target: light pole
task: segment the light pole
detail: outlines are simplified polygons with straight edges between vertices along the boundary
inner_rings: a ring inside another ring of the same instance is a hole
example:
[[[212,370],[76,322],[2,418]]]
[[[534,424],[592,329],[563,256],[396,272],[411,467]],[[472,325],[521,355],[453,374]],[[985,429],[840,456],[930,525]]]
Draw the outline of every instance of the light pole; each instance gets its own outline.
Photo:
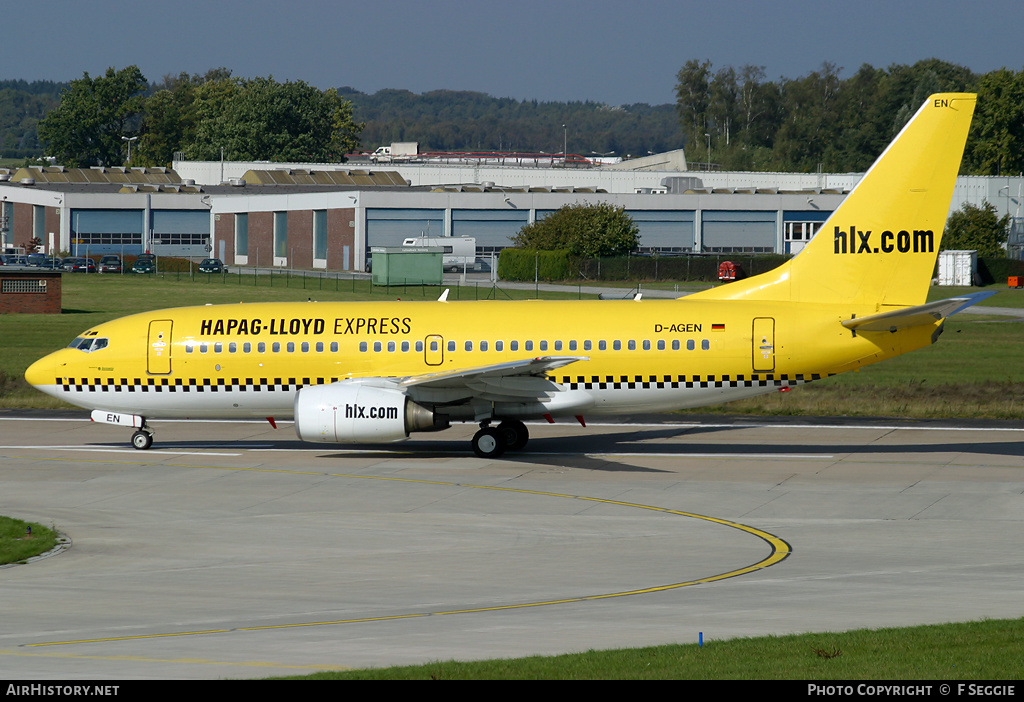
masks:
[[[711,160],[710,145],[711,137],[710,133],[704,133],[707,140],[707,170],[709,173],[710,169]]]
[[[1005,205],[1006,214],[1009,215],[1009,183],[1007,185],[1002,187],[998,189],[997,196],[1005,190],[1006,192],[1006,207]]]
[[[563,167],[567,165],[567,129],[565,124],[563,124]]]
[[[121,139],[127,142],[127,156],[126,165],[130,164],[131,154],[131,146],[132,142],[138,139],[138,136],[128,137],[122,135]]]

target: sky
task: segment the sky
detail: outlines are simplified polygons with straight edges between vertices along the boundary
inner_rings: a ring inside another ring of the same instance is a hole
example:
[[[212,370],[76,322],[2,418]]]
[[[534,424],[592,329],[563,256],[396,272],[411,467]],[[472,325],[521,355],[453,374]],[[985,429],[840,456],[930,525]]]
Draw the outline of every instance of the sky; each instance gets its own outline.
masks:
[[[879,68],[935,57],[983,73],[1002,67],[1024,70],[1024,0],[859,0],[855,2],[632,0],[508,0],[501,2],[458,0],[371,0],[356,2],[289,0],[180,0],[138,3],[106,0],[8,0],[0,5],[0,79],[67,81],[135,64],[152,83],[169,74],[202,72],[224,66],[240,77],[272,76],[279,81],[301,80],[321,88],[349,86],[367,94],[391,87],[420,93],[440,89],[479,91],[495,97],[545,101],[591,101],[610,105],[673,103],[676,74],[688,59],[710,60],[713,68],[763,66],[767,79],[800,78],[829,62],[841,68],[840,77],[851,77],[863,63]]]

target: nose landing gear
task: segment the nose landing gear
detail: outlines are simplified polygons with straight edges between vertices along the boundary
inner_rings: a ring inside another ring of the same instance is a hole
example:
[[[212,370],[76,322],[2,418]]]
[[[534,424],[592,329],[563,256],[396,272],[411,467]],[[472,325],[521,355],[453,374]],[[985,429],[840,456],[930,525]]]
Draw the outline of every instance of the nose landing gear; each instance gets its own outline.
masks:
[[[153,433],[151,429],[148,425],[144,425],[132,434],[131,441],[132,446],[138,450],[147,450],[152,446],[153,440]]]

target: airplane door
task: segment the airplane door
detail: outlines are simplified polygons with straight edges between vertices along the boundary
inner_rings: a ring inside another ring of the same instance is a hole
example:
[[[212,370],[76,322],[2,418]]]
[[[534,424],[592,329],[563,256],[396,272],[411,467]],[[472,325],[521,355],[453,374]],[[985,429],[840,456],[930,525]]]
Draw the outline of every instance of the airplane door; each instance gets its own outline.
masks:
[[[425,340],[424,350],[425,354],[425,361],[427,365],[437,366],[443,364],[443,338],[439,335],[428,335]]]
[[[774,318],[753,318],[753,347],[752,352],[753,368],[754,372],[770,372],[775,370],[775,351]]]
[[[150,322],[147,349],[147,369],[150,374],[171,374],[171,340],[172,320],[155,320]]]

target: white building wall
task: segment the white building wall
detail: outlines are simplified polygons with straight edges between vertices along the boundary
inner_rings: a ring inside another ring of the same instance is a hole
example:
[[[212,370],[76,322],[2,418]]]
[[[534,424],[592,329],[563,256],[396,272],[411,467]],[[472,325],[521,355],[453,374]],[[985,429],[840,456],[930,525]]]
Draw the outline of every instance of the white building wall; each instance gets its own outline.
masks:
[[[665,171],[626,171],[602,169],[524,168],[489,166],[465,166],[434,164],[329,164],[246,162],[224,162],[176,161],[173,168],[184,179],[193,179],[199,184],[220,184],[222,167],[225,179],[240,178],[249,170],[292,168],[319,170],[385,169],[397,171],[414,186],[452,185],[491,182],[497,187],[591,187],[618,194],[634,193],[643,188],[659,188],[665,177],[695,177],[701,180],[705,188],[776,188],[784,190],[811,190],[836,189],[849,192],[862,177],[862,173],[801,173]],[[965,201],[980,206],[985,200],[995,205],[998,215],[1024,216],[1024,176],[959,176],[949,211],[958,210]],[[579,197],[570,194],[568,202],[575,202]]]

